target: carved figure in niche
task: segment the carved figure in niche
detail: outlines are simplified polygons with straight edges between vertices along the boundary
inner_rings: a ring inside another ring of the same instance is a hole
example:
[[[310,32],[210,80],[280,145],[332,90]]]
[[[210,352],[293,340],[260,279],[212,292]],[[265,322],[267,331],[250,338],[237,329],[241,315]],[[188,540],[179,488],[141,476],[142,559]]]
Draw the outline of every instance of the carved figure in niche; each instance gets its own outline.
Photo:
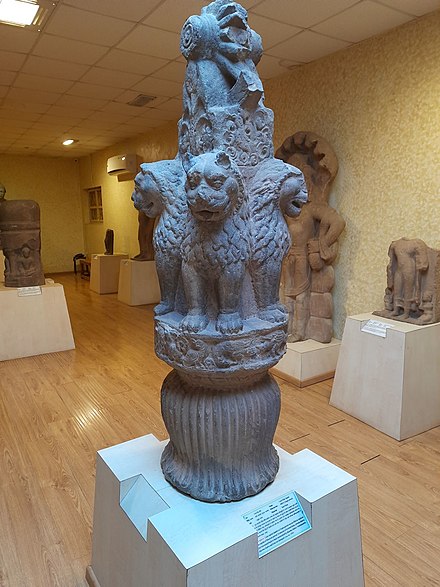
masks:
[[[216,319],[218,331],[225,333],[239,332],[244,324],[240,312],[240,306],[242,287],[246,266],[250,257],[248,230],[249,214],[244,186],[239,169],[230,159],[226,153],[225,152],[207,153],[190,160],[190,167],[187,173],[186,193],[190,213],[182,249],[183,259],[183,282],[189,311],[181,324],[185,330],[197,332],[206,327],[209,321],[206,303],[208,299],[216,299],[218,304]]]
[[[250,216],[251,254],[250,270],[260,319],[267,320],[271,322],[281,322],[286,320],[286,310],[279,300],[280,278],[282,262],[290,246],[290,235],[283,215],[293,218],[298,216],[307,199],[307,190],[303,175],[298,169],[279,160],[267,159],[259,167],[257,172],[250,183]]]
[[[311,338],[324,343],[331,341],[333,334],[332,318],[333,312],[332,290],[334,285],[334,270],[332,265],[338,254],[338,239],[345,226],[345,222],[337,212],[327,204],[332,181],[337,174],[338,166],[337,158],[330,146],[325,140],[311,132],[298,132],[287,139],[276,153],[277,157],[298,167],[303,172],[307,186],[309,200],[298,216],[287,220],[292,240],[292,245],[283,266],[282,285],[282,297],[289,311],[288,342],[294,342]]]
[[[1,245],[5,259],[5,269],[4,274],[6,287],[23,287],[43,285],[45,281],[40,255],[40,210],[38,204],[31,200],[10,200],[0,199],[0,225]]]
[[[412,239],[402,238],[391,243],[388,253],[390,259],[387,269],[387,286],[384,297],[385,309],[373,313],[377,315],[415,324],[427,324],[440,321],[440,298],[439,294],[440,282],[439,274],[440,264],[440,251],[432,249],[419,239]]]
[[[187,206],[185,190],[186,175],[179,159],[175,159],[154,163],[141,163],[141,170],[135,177],[135,187],[132,197],[135,208],[141,213],[150,218],[159,217],[153,236],[153,243],[157,270],[161,293],[161,301],[155,308],[155,315],[162,315],[173,311],[176,307],[176,295],[178,288],[182,262],[181,246],[185,232],[185,227],[187,220]]]
[[[141,211],[138,211],[138,239],[140,251],[138,255],[135,256],[131,259],[138,261],[149,261],[154,260],[153,235],[155,223],[155,219],[149,217]]]
[[[107,229],[106,232],[104,241],[105,249],[105,255],[113,255],[114,253],[114,231],[111,229]]]

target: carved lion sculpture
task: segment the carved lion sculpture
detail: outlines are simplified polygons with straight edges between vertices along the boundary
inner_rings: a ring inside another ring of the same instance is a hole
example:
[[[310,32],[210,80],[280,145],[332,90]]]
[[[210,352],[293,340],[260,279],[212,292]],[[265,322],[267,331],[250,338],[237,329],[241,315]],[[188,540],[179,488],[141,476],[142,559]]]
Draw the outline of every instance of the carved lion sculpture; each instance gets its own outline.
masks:
[[[187,218],[187,209],[185,187],[186,176],[179,158],[172,160],[167,160],[154,163],[145,163],[141,165],[141,170],[135,178],[135,187],[132,197],[135,208],[152,218],[160,216],[153,237],[156,265],[161,292],[161,302],[155,308],[156,315],[162,315],[174,311],[176,303],[176,293],[180,275],[182,262],[181,255],[181,245],[185,231],[185,225]]]
[[[182,322],[182,328],[188,331],[198,332],[207,326],[211,314],[216,320],[216,329],[223,333],[234,333],[242,330],[243,322],[240,312],[241,291],[247,263],[249,258],[248,212],[243,183],[240,172],[225,152],[220,151],[200,155],[191,159],[186,181],[187,200],[190,212],[182,248],[183,263],[182,270],[183,281],[188,310],[187,315]]]
[[[276,159],[268,159],[261,164],[252,180],[249,200],[251,245],[252,255],[250,265],[250,271],[260,319],[275,323],[285,321],[286,313],[284,306],[279,301],[280,274],[282,262],[289,249],[291,243],[289,231],[283,214],[290,217],[295,217],[299,215],[302,206],[307,200],[307,189],[303,175],[299,169]]]

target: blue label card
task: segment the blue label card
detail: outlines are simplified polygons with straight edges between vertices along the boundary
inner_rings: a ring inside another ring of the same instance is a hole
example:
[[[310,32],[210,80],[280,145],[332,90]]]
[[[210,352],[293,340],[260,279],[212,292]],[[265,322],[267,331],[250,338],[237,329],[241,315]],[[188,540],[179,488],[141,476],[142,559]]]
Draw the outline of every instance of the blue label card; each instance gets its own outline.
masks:
[[[258,554],[260,558],[291,540],[311,529],[311,525],[303,510],[296,493],[293,491],[275,500],[247,513],[242,516],[247,522],[251,524],[258,534]]]

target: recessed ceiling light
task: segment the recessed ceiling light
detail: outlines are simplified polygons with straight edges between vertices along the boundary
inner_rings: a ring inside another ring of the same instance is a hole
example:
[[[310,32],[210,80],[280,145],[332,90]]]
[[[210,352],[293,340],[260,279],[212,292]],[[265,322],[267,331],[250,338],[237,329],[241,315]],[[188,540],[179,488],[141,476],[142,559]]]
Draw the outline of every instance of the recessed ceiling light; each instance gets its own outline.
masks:
[[[65,146],[69,146],[75,143],[76,142],[78,141],[74,139],[67,139],[62,142],[62,144]]]
[[[40,7],[35,1],[21,0],[0,0],[0,22],[23,27],[28,26],[32,24]]]

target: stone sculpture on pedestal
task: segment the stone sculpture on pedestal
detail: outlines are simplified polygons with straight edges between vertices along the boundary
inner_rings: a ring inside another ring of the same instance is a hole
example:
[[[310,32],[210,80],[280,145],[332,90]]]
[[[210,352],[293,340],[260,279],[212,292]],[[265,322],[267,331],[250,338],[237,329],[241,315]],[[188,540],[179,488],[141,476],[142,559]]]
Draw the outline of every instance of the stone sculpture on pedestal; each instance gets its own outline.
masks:
[[[113,255],[114,253],[114,231],[111,229],[107,229],[105,235],[104,243],[105,249],[105,255]]]
[[[333,311],[332,291],[334,284],[334,270],[332,266],[338,252],[338,239],[345,226],[345,222],[335,210],[327,204],[332,182],[338,171],[338,164],[336,156],[329,144],[322,138],[310,132],[297,132],[286,140],[275,155],[282,160],[298,167],[303,172],[307,185],[309,200],[296,217],[291,216],[287,219],[292,241],[292,245],[283,266],[282,287],[282,298],[289,311],[288,342],[312,339],[324,343],[330,342],[333,335],[332,315]]]
[[[4,283],[6,287],[23,287],[43,285],[45,281],[40,255],[40,212],[39,205],[33,200],[4,200],[4,194],[0,201],[0,247],[3,251],[5,259]]]
[[[154,218],[150,218],[140,210],[138,213],[138,238],[140,253],[132,258],[134,261],[150,261],[154,260],[153,235],[155,221]]]
[[[287,330],[287,315],[279,299],[279,284],[282,261],[290,245],[289,233],[283,214],[296,216],[307,199],[306,187],[302,173],[297,168],[273,158],[273,113],[264,106],[263,88],[255,67],[262,54],[261,38],[248,27],[246,10],[234,2],[217,0],[202,9],[201,15],[190,17],[182,27],[181,50],[188,63],[183,90],[183,114],[179,124],[179,152],[174,160],[143,164],[136,178],[133,199],[136,208],[151,217],[160,216],[154,236],[154,245],[161,291],[161,303],[156,307],[155,346],[157,355],[173,367],[162,386],[162,413],[170,438],[162,455],[161,464],[165,477],[174,487],[200,500],[222,502],[241,499],[259,492],[274,479],[279,465],[278,456],[272,442],[279,415],[280,401],[278,385],[267,371],[284,355]]]
[[[421,239],[412,239],[402,238],[391,243],[388,253],[390,259],[387,269],[387,285],[384,298],[385,306],[384,310],[373,312],[377,315],[409,323],[422,325],[435,323],[440,321],[440,251],[430,248]]]

